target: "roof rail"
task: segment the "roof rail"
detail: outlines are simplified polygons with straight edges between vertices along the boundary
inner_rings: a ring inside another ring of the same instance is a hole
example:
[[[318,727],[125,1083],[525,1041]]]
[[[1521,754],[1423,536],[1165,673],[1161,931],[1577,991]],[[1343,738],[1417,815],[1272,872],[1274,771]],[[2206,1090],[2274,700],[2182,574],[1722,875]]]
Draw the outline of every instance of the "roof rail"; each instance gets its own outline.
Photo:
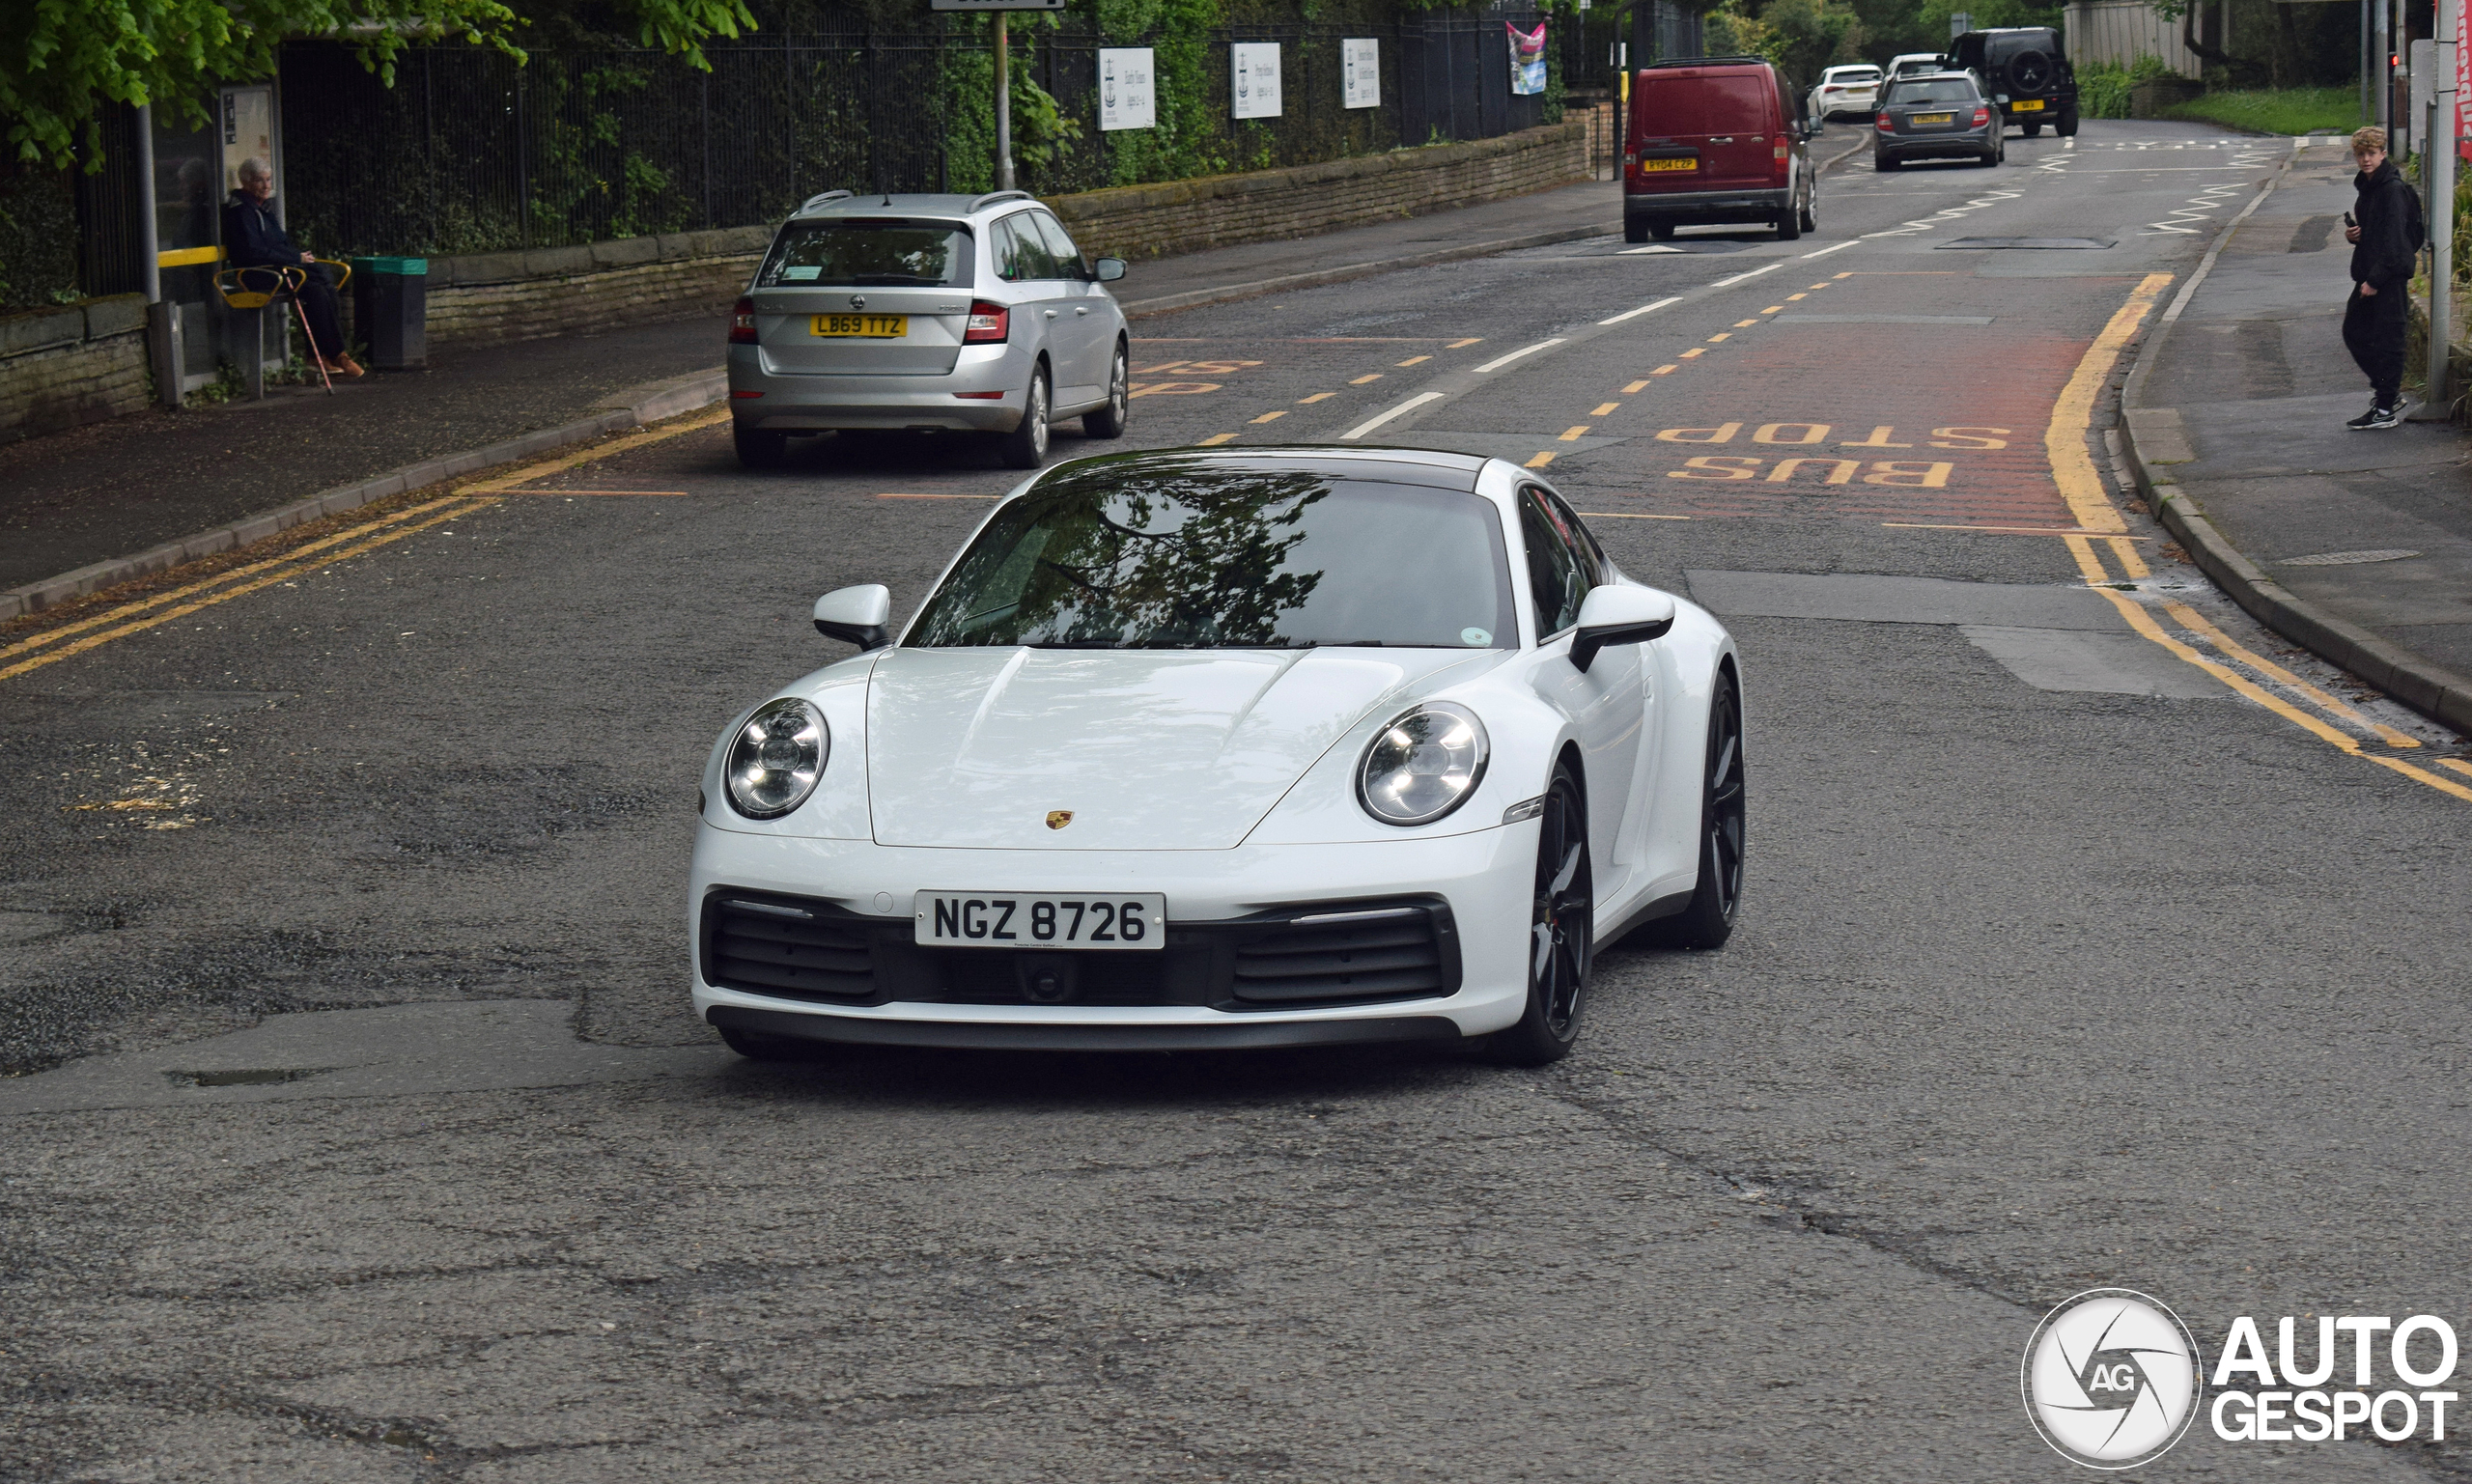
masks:
[[[973,198],[969,210],[974,211],[995,203],[1010,200],[1021,200],[1027,201],[1035,199],[1028,191],[1016,189],[993,191]]]
[[[805,200],[800,209],[801,212],[814,210],[821,206],[837,200],[850,199],[854,193],[846,189],[836,189],[818,194]]]
[[[1712,57],[1675,58],[1661,60],[1647,64],[1647,70],[1722,65],[1766,64],[1767,58],[1756,56],[1718,56]]]

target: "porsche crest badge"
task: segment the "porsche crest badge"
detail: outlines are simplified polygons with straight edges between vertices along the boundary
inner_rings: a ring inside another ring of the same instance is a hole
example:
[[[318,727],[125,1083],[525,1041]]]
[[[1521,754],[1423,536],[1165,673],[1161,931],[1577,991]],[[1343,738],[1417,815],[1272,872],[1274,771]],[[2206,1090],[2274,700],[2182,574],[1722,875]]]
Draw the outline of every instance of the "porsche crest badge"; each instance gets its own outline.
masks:
[[[1045,817],[1046,826],[1052,830],[1060,829],[1069,825],[1074,819],[1074,812],[1070,810],[1051,810]]]

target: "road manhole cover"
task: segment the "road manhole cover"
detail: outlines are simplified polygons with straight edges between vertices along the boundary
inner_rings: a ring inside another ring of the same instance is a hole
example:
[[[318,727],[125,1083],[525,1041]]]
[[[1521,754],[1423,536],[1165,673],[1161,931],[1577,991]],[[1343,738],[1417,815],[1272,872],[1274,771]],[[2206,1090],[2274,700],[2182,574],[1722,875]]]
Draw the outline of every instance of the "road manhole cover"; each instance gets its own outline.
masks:
[[[2420,551],[2405,549],[2373,549],[2356,551],[2315,554],[2281,560],[2277,565],[2304,567],[2326,567],[2374,563],[2410,558],[2421,555]]]
[[[2006,249],[2026,250],[2093,250],[2107,249],[2117,245],[2114,239],[2054,237],[2050,238],[1965,238],[1937,244],[1937,249],[1992,250]]]

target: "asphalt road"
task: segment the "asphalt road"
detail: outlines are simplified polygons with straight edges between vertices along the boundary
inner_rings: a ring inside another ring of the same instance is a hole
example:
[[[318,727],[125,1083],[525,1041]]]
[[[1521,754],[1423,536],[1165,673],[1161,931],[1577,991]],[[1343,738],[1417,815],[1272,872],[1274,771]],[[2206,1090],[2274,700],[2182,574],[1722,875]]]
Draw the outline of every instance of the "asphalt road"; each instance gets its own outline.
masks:
[[[805,622],[816,593],[880,579],[906,608],[1009,476],[974,451],[898,438],[814,444],[765,474],[736,469],[722,425],[661,429],[498,491],[374,518],[332,545],[63,636],[0,635],[0,1477],[5,1479],[2066,1479],[2020,1409],[2017,1359],[2045,1307],[2110,1283],[2172,1303],[2212,1355],[2233,1315],[2425,1313],[2472,1329],[2463,1281],[2467,880],[2472,777],[2460,745],[2239,621],[2142,518],[2118,515],[2103,439],[2118,345],[2175,295],[2286,148],[2177,125],[2089,123],[2075,144],[2011,137],[2008,166],[1832,174],[1813,238],[1688,231],[1665,253],[1586,241],[1141,322],[1132,445],[1330,440],[1433,391],[1363,439],[1482,450],[1544,467],[1629,571],[1709,602],[1740,634],[1746,667],[1754,855],[1743,929],[1722,954],[1609,953],[1581,1050],[1542,1073],[1410,1051],[1116,1058],[884,1052],[786,1069],[736,1062],[688,1013],[682,903],[696,770],[714,732],[763,689],[840,654]],[[2201,1423],[2145,1477],[2405,1479],[2472,1474],[2461,1443],[2223,1443]],[[1953,248],[1963,238],[2087,238],[2104,246]]]

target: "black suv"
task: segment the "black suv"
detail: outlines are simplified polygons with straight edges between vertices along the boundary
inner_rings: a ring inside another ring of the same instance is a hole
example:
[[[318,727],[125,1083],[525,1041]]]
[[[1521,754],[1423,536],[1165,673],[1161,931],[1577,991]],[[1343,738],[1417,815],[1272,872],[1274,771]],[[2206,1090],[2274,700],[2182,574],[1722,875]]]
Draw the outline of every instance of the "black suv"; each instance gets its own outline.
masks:
[[[2051,123],[2061,136],[2072,136],[2078,132],[2078,97],[2072,66],[2066,61],[2060,33],[2050,27],[2020,27],[1971,31],[1956,38],[1952,48],[1952,66],[1976,71],[2008,123],[2018,124],[2029,138],[2040,134],[2044,123]]]

